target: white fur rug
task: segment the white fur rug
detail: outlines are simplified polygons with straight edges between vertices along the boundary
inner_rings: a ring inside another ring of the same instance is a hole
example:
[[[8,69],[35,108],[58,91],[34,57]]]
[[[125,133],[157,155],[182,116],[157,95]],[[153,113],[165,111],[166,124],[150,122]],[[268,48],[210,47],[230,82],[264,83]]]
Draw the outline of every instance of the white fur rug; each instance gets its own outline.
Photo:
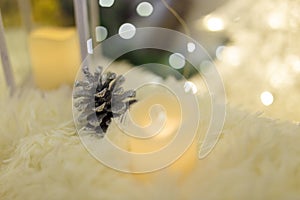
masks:
[[[233,109],[228,109],[227,118],[222,137],[213,152],[206,158],[197,162],[195,167],[184,173],[179,169],[174,171],[167,168],[158,172],[145,175],[135,175],[119,173],[102,165],[97,161],[85,150],[76,133],[73,122],[71,108],[71,89],[66,86],[55,91],[45,93],[35,89],[26,89],[10,98],[6,95],[1,96],[0,107],[1,111],[0,120],[0,161],[0,200],[37,199],[71,199],[75,200],[88,199],[166,199],[170,200],[183,199],[204,199],[209,200],[230,199],[263,199],[288,199],[293,200],[300,199],[300,125],[266,119],[256,115],[252,115]]]

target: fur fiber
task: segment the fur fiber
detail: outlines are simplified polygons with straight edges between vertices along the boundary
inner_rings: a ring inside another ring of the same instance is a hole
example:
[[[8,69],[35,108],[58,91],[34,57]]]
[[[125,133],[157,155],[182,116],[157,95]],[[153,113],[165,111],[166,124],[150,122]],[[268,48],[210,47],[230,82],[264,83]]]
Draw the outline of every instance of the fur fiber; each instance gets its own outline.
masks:
[[[102,199],[112,200],[117,199],[158,199],[175,200],[188,199],[192,200],[201,199],[211,200],[252,199],[260,200],[273,199],[295,200],[300,199],[300,126],[289,122],[281,122],[261,117],[257,114],[250,114],[232,108],[228,108],[226,121],[222,136],[216,147],[207,158],[197,161],[194,167],[184,174],[180,168],[175,171],[166,168],[160,171],[144,175],[137,175],[120,173],[104,166],[93,158],[85,149],[76,133],[72,118],[71,103],[71,88],[63,87],[54,91],[42,92],[37,89],[24,89],[16,94],[11,98],[7,95],[1,95],[0,108],[1,112],[0,119],[0,199],[5,200],[43,199],[56,200],[71,199],[76,200],[87,199],[91,200]]]

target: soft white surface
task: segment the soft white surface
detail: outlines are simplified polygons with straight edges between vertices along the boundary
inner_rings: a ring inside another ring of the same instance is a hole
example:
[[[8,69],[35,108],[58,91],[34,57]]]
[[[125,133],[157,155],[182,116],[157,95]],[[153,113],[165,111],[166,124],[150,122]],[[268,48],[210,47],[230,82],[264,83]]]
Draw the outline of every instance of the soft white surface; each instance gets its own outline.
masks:
[[[300,127],[289,123],[278,122],[252,115],[232,109],[228,109],[227,119],[222,138],[210,156],[203,160],[197,162],[195,167],[190,171],[184,173],[178,168],[176,173],[168,168],[158,172],[142,176],[120,173],[103,166],[87,153],[76,134],[72,120],[71,105],[71,88],[64,87],[56,91],[44,92],[33,89],[25,89],[10,100],[6,94],[1,97],[0,106],[1,113],[0,120],[0,160],[0,199],[6,200],[11,199],[139,199],[207,199],[299,199],[300,195]],[[208,102],[203,100],[200,106],[205,108]]]

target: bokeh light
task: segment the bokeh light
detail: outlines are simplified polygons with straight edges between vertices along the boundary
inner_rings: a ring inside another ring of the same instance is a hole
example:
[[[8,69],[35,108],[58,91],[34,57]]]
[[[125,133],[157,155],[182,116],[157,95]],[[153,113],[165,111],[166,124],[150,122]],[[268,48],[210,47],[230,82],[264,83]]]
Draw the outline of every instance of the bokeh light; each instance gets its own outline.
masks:
[[[137,12],[140,16],[145,17],[150,16],[153,12],[153,8],[152,4],[151,4],[148,2],[141,2],[137,7],[136,12],[137,10]]]
[[[136,28],[133,24],[129,23],[124,23],[124,24],[120,26],[119,31],[119,35],[124,39],[131,39],[133,36],[134,38],[134,36],[136,32]]]
[[[222,18],[214,16],[212,16],[208,15],[210,16],[205,17],[204,22],[205,25],[208,30],[213,31],[219,31],[224,30],[225,26],[224,21]]]
[[[169,58],[169,63],[172,67],[176,69],[180,69],[184,67],[186,62],[185,59],[185,57],[181,54],[179,53],[176,53],[172,54]]]
[[[188,52],[192,53],[193,52],[195,51],[196,47],[194,43],[190,42],[187,44],[187,48]]]
[[[108,33],[107,29],[103,26],[97,26],[96,29],[96,40],[97,42],[101,42],[101,41],[105,40],[108,34]]]
[[[186,83],[185,81],[184,88],[184,89],[186,93],[193,92],[191,93],[196,94],[198,90],[196,86],[193,82],[187,81]]]
[[[272,105],[274,101],[274,99],[273,94],[268,91],[266,91],[262,93],[261,94],[260,98],[262,103],[264,104],[262,105],[268,106]]]
[[[99,5],[103,7],[109,7],[113,6],[114,2],[114,0],[99,0]]]

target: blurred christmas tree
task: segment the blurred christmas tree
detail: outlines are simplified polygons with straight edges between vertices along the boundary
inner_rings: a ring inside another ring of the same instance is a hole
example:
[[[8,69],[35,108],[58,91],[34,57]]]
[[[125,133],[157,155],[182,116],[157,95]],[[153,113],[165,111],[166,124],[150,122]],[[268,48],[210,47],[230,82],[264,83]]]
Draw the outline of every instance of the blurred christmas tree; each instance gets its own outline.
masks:
[[[223,7],[214,12],[210,16],[216,15],[221,17],[225,23],[226,29],[231,41],[227,46],[218,48],[217,53],[218,60],[217,64],[222,74],[227,92],[229,102],[235,104],[241,105],[245,108],[252,110],[263,110],[267,116],[271,116],[277,118],[300,121],[300,107],[298,103],[300,98],[300,11],[300,1],[290,0],[248,0],[244,1],[236,0],[232,0]]]

